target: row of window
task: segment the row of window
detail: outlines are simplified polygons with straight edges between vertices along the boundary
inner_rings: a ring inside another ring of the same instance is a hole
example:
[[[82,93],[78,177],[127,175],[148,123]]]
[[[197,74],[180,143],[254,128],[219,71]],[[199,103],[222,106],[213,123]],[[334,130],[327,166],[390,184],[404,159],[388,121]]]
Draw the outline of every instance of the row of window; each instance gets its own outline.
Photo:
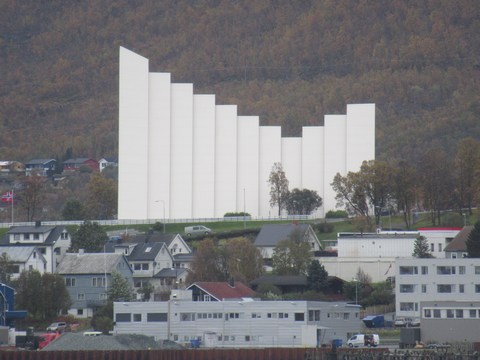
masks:
[[[106,300],[107,300],[108,296],[106,293],[102,293],[98,294],[98,299],[103,301]],[[80,301],[86,300],[85,293],[78,293],[77,296],[77,300]],[[97,295],[96,293],[95,295]],[[93,300],[92,298],[91,300]]]
[[[237,319],[244,319],[248,316],[244,313],[235,312],[225,313],[218,312],[208,313],[200,313],[187,312],[179,314],[180,321],[190,321],[210,319],[223,319],[227,321]],[[268,319],[289,319],[291,314],[283,312],[269,312],[265,314],[255,312],[250,314],[251,319],[260,319],[264,317]],[[142,322],[142,314],[118,313],[116,316],[116,322]],[[147,313],[147,322],[156,321],[167,321],[167,313]],[[308,321],[320,321],[320,317],[321,313],[320,310],[308,310]],[[345,320],[350,320],[350,313],[329,313],[327,317],[338,318],[342,318]],[[302,312],[298,313],[294,313],[293,316],[294,321],[305,321],[305,314]],[[156,319],[163,319],[161,320],[154,320]]]
[[[436,275],[466,275],[466,266],[436,266]],[[419,275],[419,266],[399,266],[399,275]],[[420,271],[421,275],[428,275],[429,267],[427,266],[421,266]],[[474,273],[479,276],[480,273],[480,266],[474,266]],[[457,270],[458,267],[458,272]]]
[[[468,318],[472,319],[476,319],[480,318],[480,309],[453,309],[445,308],[447,309],[431,308],[423,308],[423,318],[434,318],[451,319],[455,318],[460,319]]]
[[[13,234],[13,237],[14,241],[29,240],[42,240],[40,236],[40,233],[25,233],[21,234]],[[68,239],[68,233],[66,232],[62,232],[60,236],[60,239],[64,240]]]
[[[106,278],[104,277],[94,277],[91,279],[92,283],[92,287],[106,287]],[[72,278],[69,277],[65,278],[65,283],[67,287],[75,287],[76,285],[76,278]]]
[[[436,293],[465,293],[465,284],[436,284]],[[413,293],[417,292],[418,284],[400,284],[399,287],[400,293]],[[421,293],[427,293],[427,284],[420,284]],[[473,287],[475,293],[480,293],[480,284],[474,284]],[[435,286],[434,284],[429,286]]]

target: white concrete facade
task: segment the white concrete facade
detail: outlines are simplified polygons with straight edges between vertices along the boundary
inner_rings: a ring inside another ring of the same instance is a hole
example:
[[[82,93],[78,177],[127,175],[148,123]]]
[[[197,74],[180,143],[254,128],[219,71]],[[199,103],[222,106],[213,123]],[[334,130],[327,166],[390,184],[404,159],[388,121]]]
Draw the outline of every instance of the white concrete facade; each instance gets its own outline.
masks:
[[[193,84],[174,84],[169,73],[149,73],[148,59],[120,47],[119,104],[119,180],[118,219],[164,219],[219,218],[226,213],[245,210],[254,217],[277,216],[278,210],[270,207],[268,177],[275,162],[281,162],[290,183],[290,189],[296,188],[316,190],[325,203],[314,215],[320,217],[336,207],[335,195],[330,185],[337,172],[345,175],[347,171],[358,171],[362,161],[375,159],[375,104],[348,104],[346,115],[325,115],[325,126],[307,126],[303,128],[301,137],[281,138],[281,127],[275,126],[270,127],[260,126],[259,116],[238,116],[236,105],[215,105],[215,95],[194,95]]]
[[[341,339],[345,342],[352,335],[361,330],[360,307],[342,302],[283,301],[192,301],[178,299],[161,302],[114,302],[114,315],[115,319],[114,334],[141,334],[154,337],[156,340],[169,339],[189,346],[191,340],[200,340],[202,347],[264,347],[268,346],[279,347],[313,347],[330,344],[333,339]]]

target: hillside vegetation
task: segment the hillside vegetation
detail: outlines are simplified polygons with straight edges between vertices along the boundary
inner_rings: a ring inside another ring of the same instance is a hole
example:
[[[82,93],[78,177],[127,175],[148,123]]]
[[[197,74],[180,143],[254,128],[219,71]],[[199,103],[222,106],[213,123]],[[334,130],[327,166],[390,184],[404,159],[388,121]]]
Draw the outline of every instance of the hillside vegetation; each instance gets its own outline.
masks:
[[[237,1],[217,0],[191,1],[185,0],[165,1],[96,0],[75,2],[58,0],[42,1],[2,0],[0,16],[0,79],[0,159],[28,160],[37,157],[54,157],[62,160],[66,155],[87,157],[116,156],[118,144],[118,46],[124,46],[150,59],[150,71],[171,72],[173,82],[193,82],[197,93],[215,93],[219,104],[237,104],[239,115],[260,115],[261,125],[283,125],[283,136],[300,136],[302,125],[321,125],[324,114],[345,114],[347,103],[374,102],[377,107],[377,159],[404,159],[416,164],[434,139],[451,154],[455,153],[458,140],[467,136],[480,139],[480,84],[479,80],[480,64],[480,7],[477,0],[373,1],[340,1],[336,0],[308,1]]]

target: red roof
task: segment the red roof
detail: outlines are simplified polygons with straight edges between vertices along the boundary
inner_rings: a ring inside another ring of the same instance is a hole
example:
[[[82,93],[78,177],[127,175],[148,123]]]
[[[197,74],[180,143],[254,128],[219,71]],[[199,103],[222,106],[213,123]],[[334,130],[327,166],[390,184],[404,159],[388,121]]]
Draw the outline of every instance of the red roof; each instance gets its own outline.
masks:
[[[229,299],[238,299],[246,297],[253,297],[255,293],[252,289],[240,282],[235,282],[233,287],[227,282],[196,282],[190,286],[196,286],[200,288],[211,295],[220,300]]]

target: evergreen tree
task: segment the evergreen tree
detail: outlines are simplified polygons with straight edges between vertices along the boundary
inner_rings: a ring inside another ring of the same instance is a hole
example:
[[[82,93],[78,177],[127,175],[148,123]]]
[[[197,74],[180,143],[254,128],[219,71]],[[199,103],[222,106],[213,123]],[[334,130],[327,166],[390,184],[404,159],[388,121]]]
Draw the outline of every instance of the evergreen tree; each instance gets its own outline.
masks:
[[[466,246],[469,259],[470,258],[480,258],[480,221],[477,221],[474,226],[469,235],[466,241]]]
[[[108,290],[108,300],[112,302],[120,301],[127,302],[132,301],[134,297],[134,294],[131,283],[117,271],[112,272],[111,283]]]
[[[328,286],[328,273],[325,269],[323,265],[317,260],[312,260],[308,268],[307,277],[307,284],[310,289],[319,292],[324,291]]]
[[[420,236],[416,238],[414,245],[414,250],[412,254],[413,257],[418,258],[432,258],[433,256],[430,252],[427,239],[423,236]]]
[[[87,252],[97,253],[102,251],[105,244],[108,240],[108,236],[98,223],[86,221],[72,235],[72,241],[70,251],[77,252],[80,248]]]

